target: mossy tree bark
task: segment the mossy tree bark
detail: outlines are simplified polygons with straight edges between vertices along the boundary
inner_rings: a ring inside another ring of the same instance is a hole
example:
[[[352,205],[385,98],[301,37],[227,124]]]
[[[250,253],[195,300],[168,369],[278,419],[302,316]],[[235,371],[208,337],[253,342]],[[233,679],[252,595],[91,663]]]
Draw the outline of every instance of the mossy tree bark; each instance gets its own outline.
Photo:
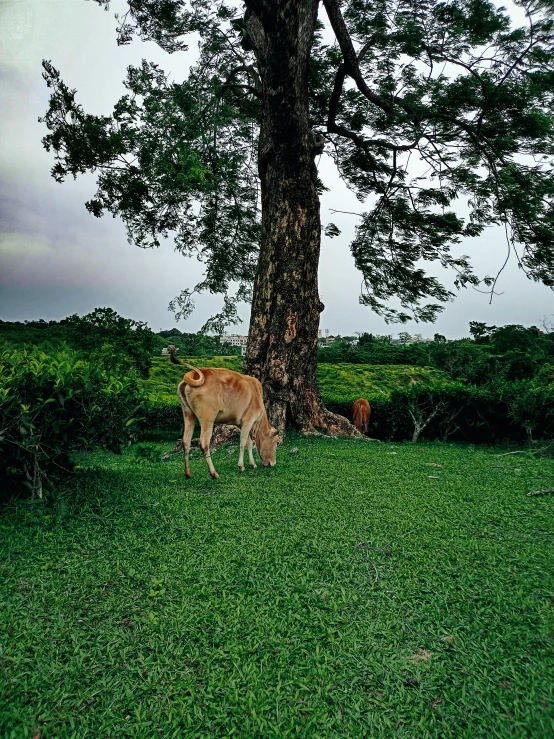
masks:
[[[315,29],[318,3],[314,0],[274,1],[249,3],[248,31],[254,45],[263,90],[262,117],[259,144],[259,173],[261,182],[262,224],[259,260],[254,288],[249,335],[244,371],[260,379],[263,385],[266,408],[272,424],[282,432],[288,420],[306,433],[319,429],[331,433],[358,434],[352,425],[342,417],[331,413],[324,407],[316,382],[317,340],[320,315],[324,307],[319,296],[318,285],[321,227],[314,140],[310,127],[308,99],[308,71],[310,51]]]

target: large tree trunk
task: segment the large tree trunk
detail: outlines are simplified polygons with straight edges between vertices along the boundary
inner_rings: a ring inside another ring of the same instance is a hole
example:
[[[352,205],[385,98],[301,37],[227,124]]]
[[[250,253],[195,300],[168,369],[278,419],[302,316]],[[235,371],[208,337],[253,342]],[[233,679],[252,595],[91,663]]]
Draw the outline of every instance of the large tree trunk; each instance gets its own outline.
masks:
[[[262,85],[263,107],[259,144],[259,170],[262,199],[262,227],[259,262],[254,288],[249,335],[244,371],[258,378],[263,383],[266,408],[273,425],[283,432],[287,420],[306,432],[323,431],[356,435],[356,430],[342,417],[325,410],[316,382],[317,340],[320,314],[324,307],[318,294],[318,274],[321,228],[314,145],[309,122],[308,89],[308,68],[317,15],[317,0],[268,0],[261,3],[247,3],[252,11],[248,20],[249,35],[254,43]]]

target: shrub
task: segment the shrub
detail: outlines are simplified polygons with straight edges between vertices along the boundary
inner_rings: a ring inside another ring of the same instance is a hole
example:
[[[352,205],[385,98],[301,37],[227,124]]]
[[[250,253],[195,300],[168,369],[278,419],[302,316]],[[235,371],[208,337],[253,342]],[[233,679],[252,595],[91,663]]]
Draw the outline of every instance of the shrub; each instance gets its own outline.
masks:
[[[98,308],[83,317],[73,315],[65,319],[65,329],[68,343],[74,348],[84,352],[94,361],[113,374],[126,374],[137,372],[141,377],[148,378],[152,354],[156,343],[156,336],[146,324],[122,317],[111,308]]]
[[[533,436],[550,437],[554,435],[554,383],[550,385],[544,385],[539,381],[503,382],[496,383],[495,389],[507,408],[507,415],[510,422],[520,430],[524,430],[530,443],[533,439]]]
[[[42,497],[43,480],[50,484],[71,470],[70,454],[75,451],[101,446],[118,452],[122,444],[130,440],[139,413],[145,404],[145,400],[135,378],[116,379],[66,345],[59,348],[43,345],[39,347],[5,348],[0,354],[0,453],[4,463],[0,472],[0,483],[7,494],[15,492],[23,486],[30,489],[33,497]]]
[[[416,441],[420,438],[447,440],[461,440],[477,443],[495,443],[508,439],[521,441],[527,438],[530,442],[533,436],[547,438],[554,436],[554,415],[553,388],[535,386],[530,382],[499,382],[485,386],[475,386],[453,383],[440,387],[413,386],[393,391],[388,395],[373,398],[371,402],[372,410],[369,435],[384,440],[409,440]],[[345,404],[332,407],[337,411],[349,417],[349,409]]]

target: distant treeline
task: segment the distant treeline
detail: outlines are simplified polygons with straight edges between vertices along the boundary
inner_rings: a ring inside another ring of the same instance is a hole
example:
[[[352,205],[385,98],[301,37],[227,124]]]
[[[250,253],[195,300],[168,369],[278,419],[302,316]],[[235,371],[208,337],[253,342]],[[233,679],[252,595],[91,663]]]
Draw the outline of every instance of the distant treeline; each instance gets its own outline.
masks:
[[[508,381],[535,380],[544,385],[554,383],[554,332],[541,331],[535,326],[510,325],[498,327],[472,321],[469,325],[470,337],[451,341],[436,333],[434,341],[408,343],[408,334],[404,344],[392,343],[391,337],[362,333],[355,344],[349,339],[339,339],[332,345],[318,350],[318,362],[334,364],[347,363],[377,365],[406,365],[435,368],[447,372],[451,379],[480,386],[494,379]],[[74,315],[58,321],[0,322],[0,344],[6,342],[13,346],[36,345],[48,342],[55,346],[63,343],[86,354],[110,371],[135,370],[143,377],[148,376],[152,355],[159,355],[164,347],[173,344],[179,347],[179,355],[184,358],[220,355],[240,355],[240,347],[222,346],[218,336],[182,332],[175,328],[155,333],[144,323],[122,317],[110,308],[99,308],[82,317]]]
[[[222,354],[222,348],[219,336],[209,336],[198,333],[185,333],[173,328],[156,334],[144,323],[125,318],[110,308],[98,308],[84,316],[72,315],[59,321],[47,321],[42,319],[34,321],[16,322],[0,321],[0,344],[6,343],[12,346],[32,345],[37,346],[46,342],[56,347],[64,344],[85,354],[109,371],[123,371],[136,370],[143,378],[148,376],[152,356],[160,354],[162,349],[170,344],[178,345],[180,357]],[[226,345],[224,353],[233,355],[241,353],[239,348]]]
[[[318,362],[335,364],[343,362],[378,365],[405,365],[433,367],[447,372],[452,379],[476,385],[483,385],[494,379],[512,381],[536,379],[546,386],[554,381],[554,332],[546,333],[535,327],[526,327],[519,325],[509,325],[501,327],[489,326],[483,323],[471,322],[469,327],[471,338],[449,341],[437,335],[435,341],[398,344],[392,344],[389,336],[375,336],[365,333],[360,336],[357,345],[340,339],[330,346],[319,350]]]

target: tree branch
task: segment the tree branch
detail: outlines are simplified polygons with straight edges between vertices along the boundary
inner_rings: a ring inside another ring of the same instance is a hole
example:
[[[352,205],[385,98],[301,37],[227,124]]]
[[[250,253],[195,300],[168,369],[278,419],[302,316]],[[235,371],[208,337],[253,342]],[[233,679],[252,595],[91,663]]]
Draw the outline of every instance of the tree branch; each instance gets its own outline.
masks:
[[[359,65],[359,60],[357,56],[345,23],[336,0],[323,0],[323,4],[325,8],[330,22],[342,52],[345,66],[345,73],[349,75],[355,82],[360,92],[371,102],[379,107],[384,111],[389,114],[393,112],[394,107],[391,103],[375,93],[369,88],[362,75]],[[363,50],[364,54],[367,52],[367,43]]]

